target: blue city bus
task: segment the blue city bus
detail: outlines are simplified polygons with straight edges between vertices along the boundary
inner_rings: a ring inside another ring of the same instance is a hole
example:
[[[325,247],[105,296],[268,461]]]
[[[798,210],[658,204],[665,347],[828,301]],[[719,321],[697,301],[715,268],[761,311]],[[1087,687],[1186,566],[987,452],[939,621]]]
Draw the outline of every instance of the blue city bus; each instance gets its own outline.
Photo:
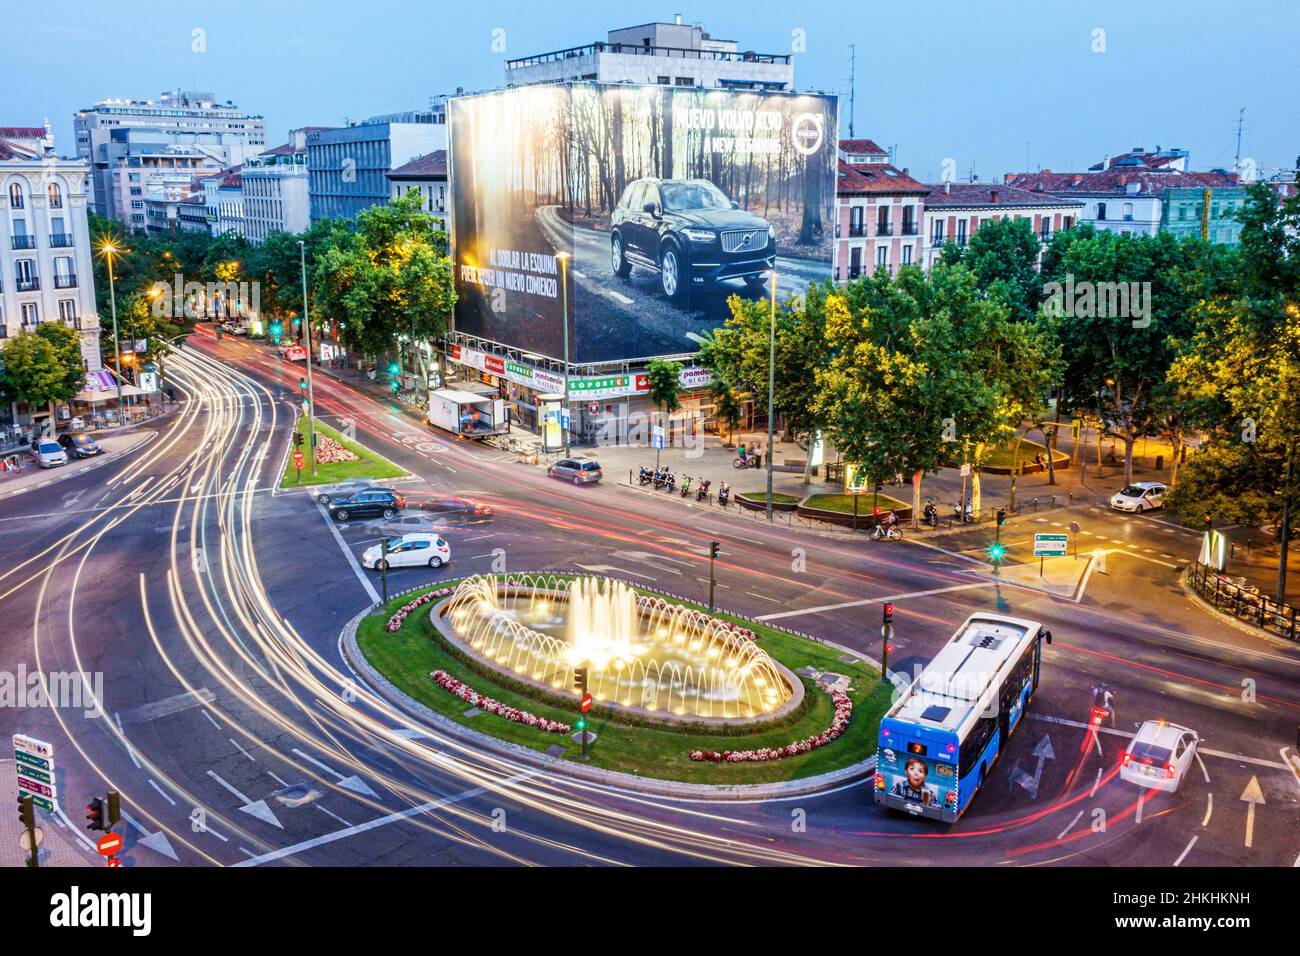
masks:
[[[1037,622],[991,614],[974,614],[965,621],[951,640],[913,680],[880,721],[874,800],[880,806],[950,823],[956,821],[988,778],[994,762],[1005,749],[1039,683],[1042,642],[1051,643],[1051,634]]]

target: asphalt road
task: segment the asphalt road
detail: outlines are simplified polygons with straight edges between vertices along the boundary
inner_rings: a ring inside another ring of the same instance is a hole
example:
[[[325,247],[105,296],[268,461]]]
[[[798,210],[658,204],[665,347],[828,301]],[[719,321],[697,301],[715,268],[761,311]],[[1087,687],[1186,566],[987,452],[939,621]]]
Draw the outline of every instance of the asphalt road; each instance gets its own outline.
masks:
[[[70,808],[111,787],[120,790],[129,815],[127,865],[589,864],[792,863],[1292,865],[1300,852],[1300,781],[1291,767],[1300,712],[1300,654],[1223,625],[1190,602],[1176,585],[1179,566],[1194,557],[1198,540],[1153,516],[1121,516],[1087,504],[1007,525],[1008,560],[997,577],[986,571],[987,531],[957,533],[922,544],[852,542],[731,517],[614,485],[573,488],[492,449],[444,438],[402,412],[321,375],[315,379],[319,414],[411,471],[407,491],[467,495],[493,505],[492,522],[445,529],[454,553],[449,568],[392,571],[394,589],[505,565],[510,571],[588,567],[701,599],[707,596],[707,544],[720,540],[719,603],[877,656],[880,603],[889,598],[898,608],[891,668],[907,673],[930,658],[973,610],[995,610],[1045,621],[1055,635],[1031,713],[969,812],[951,829],[880,813],[865,782],[813,798],[723,805],[650,798],[566,780],[468,751],[452,740],[419,730],[353,680],[337,646],[342,625],[371,602],[378,583],[352,561],[379,533],[374,523],[332,527],[306,492],[272,492],[286,453],[300,368],[243,339],[212,340],[205,328],[173,363],[187,400],[154,442],[124,461],[0,504],[0,602],[11,625],[0,645],[0,669],[103,673],[102,717],[73,708],[1,709],[0,731],[29,733],[55,743],[61,803]],[[1186,724],[1202,734],[1201,760],[1178,794],[1143,794],[1114,773],[1132,724],[1150,717]],[[1106,548],[1106,564],[1060,595],[1034,586],[1031,533],[1078,520],[1085,549]],[[1085,731],[1092,686],[1101,679],[1115,691],[1117,723],[1092,739]]]

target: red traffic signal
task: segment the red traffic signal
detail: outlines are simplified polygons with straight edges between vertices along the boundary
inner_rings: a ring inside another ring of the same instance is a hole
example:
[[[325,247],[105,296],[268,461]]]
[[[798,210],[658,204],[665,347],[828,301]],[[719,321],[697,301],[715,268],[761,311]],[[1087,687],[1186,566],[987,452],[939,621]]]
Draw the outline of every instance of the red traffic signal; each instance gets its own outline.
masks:
[[[877,517],[881,516],[882,510],[878,505],[873,508],[873,515]]]
[[[88,823],[86,828],[90,830],[107,830],[104,821],[104,807],[103,800],[99,798],[94,798],[83,808],[87,811],[86,816]]]
[[[888,602],[883,605],[882,612],[882,623],[887,624],[891,624],[893,619],[894,609],[894,605]]]

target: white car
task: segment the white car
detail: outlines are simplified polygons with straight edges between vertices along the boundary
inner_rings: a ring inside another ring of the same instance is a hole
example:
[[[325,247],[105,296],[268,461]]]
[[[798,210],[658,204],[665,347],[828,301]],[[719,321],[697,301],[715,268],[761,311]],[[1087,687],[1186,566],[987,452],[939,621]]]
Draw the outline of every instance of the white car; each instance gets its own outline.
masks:
[[[1157,482],[1137,482],[1122,489],[1110,498],[1109,504],[1112,509],[1123,512],[1141,513],[1162,506],[1167,489],[1164,484]]]
[[[60,465],[66,465],[68,461],[67,455],[64,449],[57,440],[49,438],[36,439],[32,444],[31,456],[35,463],[42,468],[50,468]]]
[[[1199,740],[1198,733],[1188,728],[1163,721],[1148,721],[1142,724],[1123,756],[1120,771],[1121,778],[1142,787],[1172,792],[1177,791],[1195,756]]]
[[[409,533],[389,541],[386,562],[389,568],[423,566],[438,569],[452,558],[448,542],[437,533]],[[362,557],[362,565],[368,569],[383,569],[386,557],[380,553],[382,545],[378,544],[366,550]]]

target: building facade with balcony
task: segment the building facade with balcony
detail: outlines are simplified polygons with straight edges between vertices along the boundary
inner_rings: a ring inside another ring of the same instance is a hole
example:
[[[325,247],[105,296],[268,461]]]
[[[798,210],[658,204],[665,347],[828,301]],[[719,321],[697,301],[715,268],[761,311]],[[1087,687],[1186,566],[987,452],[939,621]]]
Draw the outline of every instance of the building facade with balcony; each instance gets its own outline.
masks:
[[[94,291],[86,190],[88,167],[84,161],[47,158],[0,161],[0,347],[22,330],[34,331],[40,323],[59,321],[80,331],[82,358],[89,372],[101,368],[98,321]]]
[[[158,100],[104,99],[73,115],[78,155],[92,164],[93,208],[99,215],[120,218],[120,208],[114,206],[113,176],[117,160],[107,148],[117,134],[130,130],[153,133],[155,140],[165,145],[205,145],[219,147],[218,166],[234,165],[266,149],[266,131],[264,118],[244,113],[231,101],[219,102],[211,92],[177,90],[163,93]]]
[[[925,198],[928,187],[911,177],[906,169],[899,170],[890,163],[888,153],[869,139],[840,140],[836,193],[836,235],[833,247],[833,274],[836,282],[845,283],[883,268],[892,275],[902,266],[923,264],[924,242],[923,219]]]
[[[607,41],[506,61],[505,82],[507,87],[575,81],[651,84],[714,88],[791,91],[794,83],[793,57],[787,54],[767,54],[741,50],[737,41],[714,38],[706,32],[702,23],[684,24],[679,15],[673,23],[655,22],[607,31]]]
[[[1079,220],[1084,204],[1082,200],[1065,200],[1052,195],[997,183],[945,183],[927,185],[929,192],[925,198],[924,223],[926,269],[931,268],[938,260],[945,245],[951,242],[963,248],[982,225],[1004,219],[1023,219],[1029,222],[1044,249],[1054,233],[1073,227]]]
[[[329,127],[308,127],[290,131],[289,141],[246,162],[242,169],[243,193],[244,234],[252,243],[259,244],[275,232],[298,233],[308,230],[311,224],[306,141],[309,133],[329,131]]]

